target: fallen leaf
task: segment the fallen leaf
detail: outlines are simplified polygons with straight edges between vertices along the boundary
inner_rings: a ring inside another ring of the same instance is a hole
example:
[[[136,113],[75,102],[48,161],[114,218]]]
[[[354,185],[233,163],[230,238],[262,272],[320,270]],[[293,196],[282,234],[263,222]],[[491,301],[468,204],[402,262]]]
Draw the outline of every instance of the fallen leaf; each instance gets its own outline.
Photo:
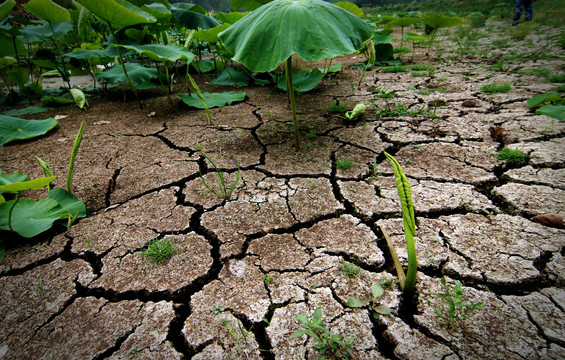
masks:
[[[541,215],[535,216],[532,220],[532,221],[542,225],[551,227],[560,228],[565,228],[563,218],[563,216],[558,214],[543,214]]]
[[[156,116],[156,112],[151,112],[147,114],[147,117],[155,117]]]
[[[491,130],[491,137],[496,141],[504,131],[505,129],[497,126]]]

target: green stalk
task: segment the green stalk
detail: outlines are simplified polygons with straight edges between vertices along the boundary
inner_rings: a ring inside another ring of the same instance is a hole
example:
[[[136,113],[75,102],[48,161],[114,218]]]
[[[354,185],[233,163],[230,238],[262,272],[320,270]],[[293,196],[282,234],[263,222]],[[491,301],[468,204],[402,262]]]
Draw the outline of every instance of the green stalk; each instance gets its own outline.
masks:
[[[136,88],[135,87],[128,74],[127,71],[123,57],[118,43],[115,48],[116,48],[120,61],[124,75],[125,76],[132,91],[137,100],[141,110],[142,108],[143,110],[143,105],[140,99]],[[114,30],[109,22],[107,22],[107,23],[114,38],[115,42],[117,38]]]
[[[8,218],[8,223],[9,229],[11,232],[15,232],[14,231],[11,224],[12,214],[13,210],[18,202],[20,198],[20,192],[18,192],[16,199],[13,205],[12,206],[9,211]]]
[[[408,261],[408,266],[404,286],[401,282],[401,288],[405,294],[411,294],[414,290],[417,274],[417,261],[414,237],[416,227],[415,222],[414,208],[412,200],[410,186],[407,178],[400,165],[395,158],[384,151],[385,155],[391,163],[393,169],[398,192],[401,204],[404,229],[407,249]],[[393,247],[389,242],[389,248]],[[398,277],[401,278],[400,272]],[[391,249],[392,254],[394,250]]]
[[[292,75],[292,54],[286,61],[286,71],[287,93],[289,97],[292,112],[294,133],[295,137],[295,150],[298,151],[300,150],[300,141],[299,134],[298,121],[296,112],[296,108]]]
[[[202,103],[206,111],[208,118],[208,123],[210,126],[213,125],[211,114],[208,108],[205,100],[199,88],[193,78],[189,75],[188,68],[187,66],[187,70],[186,75],[199,99]]]
[[[80,127],[75,139],[72,150],[67,175],[67,192],[73,195],[72,184],[72,180],[74,169],[74,165],[79,146],[82,140],[83,131],[85,123],[85,120],[83,120]]]
[[[52,26],[51,22],[48,22],[49,25],[53,35],[53,37],[51,37],[51,41],[52,41],[57,51],[57,56],[60,62],[63,69],[62,73],[60,70],[63,80],[66,81],[69,88],[70,89],[71,87],[69,75],[68,76],[64,60],[61,55],[61,50],[59,45],[59,41],[55,39],[55,32]]]

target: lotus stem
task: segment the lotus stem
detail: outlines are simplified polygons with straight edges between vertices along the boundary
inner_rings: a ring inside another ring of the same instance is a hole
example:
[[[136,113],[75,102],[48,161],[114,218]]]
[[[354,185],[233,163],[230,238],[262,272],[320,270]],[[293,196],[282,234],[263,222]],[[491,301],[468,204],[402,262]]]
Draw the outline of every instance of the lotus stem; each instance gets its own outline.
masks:
[[[292,54],[286,61],[286,69],[287,93],[289,96],[291,107],[293,120],[293,124],[295,139],[295,150],[299,152],[300,146],[300,141],[299,134],[298,121],[296,112],[296,108],[292,75]]]

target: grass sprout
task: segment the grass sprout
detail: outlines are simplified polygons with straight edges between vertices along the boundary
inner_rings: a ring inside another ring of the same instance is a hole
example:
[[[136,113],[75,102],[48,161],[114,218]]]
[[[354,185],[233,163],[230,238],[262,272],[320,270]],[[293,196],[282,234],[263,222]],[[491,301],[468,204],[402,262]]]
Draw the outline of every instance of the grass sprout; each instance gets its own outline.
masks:
[[[170,238],[167,238],[160,240],[156,238],[152,240],[139,252],[140,256],[145,257],[147,261],[156,265],[175,253],[179,251],[179,249],[175,248]]]

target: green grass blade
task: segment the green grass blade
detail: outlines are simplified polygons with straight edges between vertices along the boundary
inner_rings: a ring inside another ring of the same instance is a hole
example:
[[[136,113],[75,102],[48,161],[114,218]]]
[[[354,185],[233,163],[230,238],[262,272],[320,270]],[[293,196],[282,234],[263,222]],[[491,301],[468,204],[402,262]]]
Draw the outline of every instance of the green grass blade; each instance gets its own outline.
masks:
[[[67,176],[67,192],[73,195],[72,186],[72,179],[74,171],[74,165],[77,153],[81,143],[82,139],[85,122],[85,120],[83,120],[74,142],[71,154]]]

